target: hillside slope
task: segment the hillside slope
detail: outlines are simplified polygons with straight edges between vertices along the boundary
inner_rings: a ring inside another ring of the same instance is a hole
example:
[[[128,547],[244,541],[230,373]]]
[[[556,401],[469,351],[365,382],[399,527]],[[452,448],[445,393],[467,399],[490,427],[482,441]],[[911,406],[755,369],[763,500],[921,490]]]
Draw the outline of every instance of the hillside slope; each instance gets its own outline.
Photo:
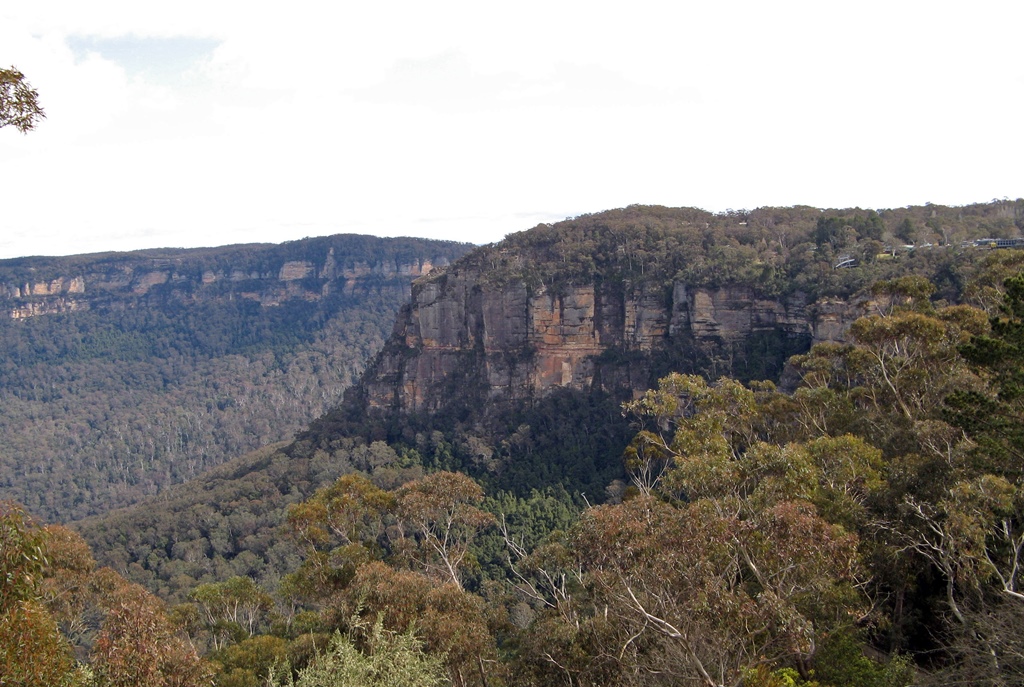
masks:
[[[526,496],[534,488],[560,487],[595,503],[622,492],[622,451],[634,433],[619,403],[650,386],[656,377],[673,370],[777,379],[787,355],[805,350],[815,340],[840,340],[853,318],[881,304],[868,288],[875,280],[920,273],[939,285],[938,299],[982,301],[986,296],[974,278],[1020,262],[1021,251],[994,251],[959,245],[902,249],[881,258],[869,235],[887,236],[906,219],[956,227],[959,236],[1017,235],[1015,206],[996,204],[957,209],[911,208],[890,215],[807,208],[762,209],[742,215],[712,215],[688,209],[628,208],[533,229],[464,255],[446,270],[418,279],[386,345],[344,400],[266,462],[240,463],[229,479],[219,476],[217,490],[197,481],[196,509],[188,529],[174,524],[175,515],[160,516],[160,500],[81,524],[84,536],[118,566],[135,566],[136,578],[172,593],[185,587],[187,575],[215,576],[218,569],[273,579],[283,572],[281,554],[270,551],[286,502],[311,495],[323,476],[341,471],[379,469],[389,485],[418,470],[459,469],[474,475],[493,493],[503,490]],[[834,268],[830,226],[846,227],[842,248],[876,256],[856,267]],[[265,493],[215,504],[210,495],[234,484],[275,484]],[[173,512],[190,513],[188,492],[178,491]]]
[[[285,243],[184,250],[158,250],[51,258],[0,260],[0,435],[0,498],[18,500],[39,518],[67,521],[129,504],[260,446],[286,439],[333,405],[383,343],[395,312],[408,297],[411,280],[464,254],[472,246],[446,242],[344,235]]]

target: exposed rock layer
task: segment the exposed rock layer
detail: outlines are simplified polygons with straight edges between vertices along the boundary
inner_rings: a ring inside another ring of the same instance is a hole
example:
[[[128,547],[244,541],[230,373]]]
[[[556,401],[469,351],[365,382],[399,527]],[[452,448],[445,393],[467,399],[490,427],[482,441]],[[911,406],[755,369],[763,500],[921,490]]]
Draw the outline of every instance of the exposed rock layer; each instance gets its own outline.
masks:
[[[419,242],[407,239],[390,240],[394,246],[400,241],[423,243],[394,249],[383,238],[338,236],[277,245],[231,246],[218,249],[151,251],[65,258],[28,258],[0,261],[0,312],[13,319],[69,312],[143,298],[167,298],[186,302],[220,297],[253,299],[265,306],[277,306],[291,299],[318,300],[332,293],[348,294],[369,288],[400,288],[408,296],[410,277],[422,276],[468,250],[472,246],[447,242]],[[306,259],[290,259],[289,253],[303,252]]]
[[[687,347],[727,356],[755,334],[766,334],[786,339],[802,349],[822,340],[842,341],[851,322],[865,312],[866,305],[837,301],[809,302],[801,292],[778,300],[758,298],[747,288],[694,289],[677,282],[669,289],[589,284],[567,287],[555,293],[541,287],[534,290],[521,283],[491,287],[478,271],[457,269],[414,282],[410,304],[399,314],[391,340],[362,382],[369,407],[431,412],[467,398],[517,400],[532,398],[558,387],[586,390],[598,388],[616,393],[633,392],[648,388],[656,356]]]

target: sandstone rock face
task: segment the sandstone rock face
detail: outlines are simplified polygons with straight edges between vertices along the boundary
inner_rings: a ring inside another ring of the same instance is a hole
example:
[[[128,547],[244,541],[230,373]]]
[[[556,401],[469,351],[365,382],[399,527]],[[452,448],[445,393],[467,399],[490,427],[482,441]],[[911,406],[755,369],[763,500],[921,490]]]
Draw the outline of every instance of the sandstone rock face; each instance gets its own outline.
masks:
[[[170,273],[163,271],[155,271],[151,272],[144,272],[138,275],[133,282],[133,292],[136,294],[144,294],[154,286],[166,283],[170,278]]]
[[[12,319],[18,320],[43,315],[58,314],[83,310],[87,310],[89,306],[87,301],[62,298],[43,300],[37,300],[20,304],[12,308],[9,314]]]
[[[448,254],[457,257],[468,250],[469,246],[446,248],[419,257],[366,259],[362,256],[374,254],[363,245],[357,245],[359,258],[346,253],[346,236],[315,239],[321,245],[307,250],[307,254],[321,253],[319,259],[298,260],[281,257],[277,246],[247,248],[203,249],[192,256],[189,251],[178,251],[169,256],[153,257],[130,253],[107,255],[98,260],[70,259],[63,266],[60,259],[29,259],[0,262],[0,312],[13,319],[18,319],[88,309],[97,303],[109,304],[123,299],[144,298],[171,298],[184,302],[223,297],[252,299],[265,307],[274,307],[294,299],[315,301],[336,293],[351,295],[365,289],[399,289],[407,296],[410,291],[409,281],[450,263]],[[210,260],[209,253],[224,250],[219,260]]]
[[[789,332],[805,331],[810,324],[806,300],[802,293],[782,301],[757,299],[746,289],[688,289],[685,284],[676,283],[673,290],[673,327],[689,328],[697,338],[717,337],[734,340],[748,335],[751,331],[780,328]]]
[[[282,281],[290,281],[303,279],[310,275],[314,269],[313,265],[308,261],[289,261],[282,266],[279,273],[278,279]]]
[[[836,299],[823,299],[815,303],[812,324],[814,341],[845,341],[847,331],[854,320],[861,316],[866,314],[872,304],[864,301],[859,308],[851,308],[846,302]]]
[[[478,395],[481,399],[527,399],[560,387],[583,390],[648,384],[606,353],[640,360],[640,378],[650,369],[650,356],[682,339],[713,347],[733,344],[759,332],[771,332],[811,343],[825,340],[842,341],[851,321],[864,314],[864,306],[841,302],[808,303],[803,293],[779,300],[756,299],[747,288],[694,289],[676,282],[670,290],[638,287],[571,286],[556,293],[519,284],[489,286],[479,273],[458,270],[414,282],[410,304],[399,315],[392,339],[363,381],[369,407],[404,411],[437,411],[458,395]]]
[[[85,283],[81,277],[68,278],[64,277],[59,277],[48,281],[41,281],[32,283],[16,284],[8,284],[0,287],[0,298],[5,294],[13,298],[28,298],[32,296],[59,296],[65,294],[81,294],[85,292]]]

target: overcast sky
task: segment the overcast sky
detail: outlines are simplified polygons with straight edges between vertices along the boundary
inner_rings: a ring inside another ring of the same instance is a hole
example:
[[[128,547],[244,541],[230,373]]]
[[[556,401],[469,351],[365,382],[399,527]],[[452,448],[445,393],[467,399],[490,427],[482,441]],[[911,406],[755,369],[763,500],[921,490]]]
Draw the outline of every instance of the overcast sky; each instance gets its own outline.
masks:
[[[885,208],[930,202],[953,205],[1024,196],[1024,103],[1023,2],[830,2],[716,1],[600,2],[364,1],[266,3],[177,0],[173,2],[32,0],[0,6],[0,66],[17,66],[38,91],[48,118],[31,134],[0,128],[0,257],[285,240],[344,232],[420,236],[486,243],[545,221],[637,203],[698,207],[715,211],[773,205]]]

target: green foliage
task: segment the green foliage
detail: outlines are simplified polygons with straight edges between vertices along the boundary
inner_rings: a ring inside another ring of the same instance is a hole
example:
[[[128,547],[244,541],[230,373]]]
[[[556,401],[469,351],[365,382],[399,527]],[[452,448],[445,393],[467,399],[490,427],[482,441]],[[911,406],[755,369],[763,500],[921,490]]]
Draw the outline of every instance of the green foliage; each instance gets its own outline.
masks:
[[[475,252],[469,261],[486,270],[487,278],[497,285],[520,281],[535,290],[543,287],[557,292],[572,284],[619,284],[628,289],[638,285],[670,287],[673,278],[692,287],[746,286],[756,295],[772,297],[801,291],[812,299],[819,296],[848,296],[878,280],[914,271],[935,278],[950,255],[949,249],[963,240],[997,235],[1000,218],[1015,211],[1010,203],[998,202],[958,208],[931,206],[882,211],[820,210],[805,207],[768,208],[715,215],[694,209],[637,206],[574,218],[555,225],[544,225],[508,237],[503,243]],[[914,225],[930,224],[942,230],[917,231],[921,243],[943,244],[944,250],[921,249],[911,254],[892,244],[892,233],[909,221]],[[840,253],[858,259],[856,268],[836,270],[832,267]],[[957,254],[957,261],[969,262],[977,257],[978,252]],[[887,248],[889,260],[876,259]]]
[[[914,667],[906,655],[897,655],[882,663],[871,659],[864,655],[863,642],[851,631],[844,630],[831,634],[822,644],[815,659],[814,676],[823,686],[836,687],[906,687],[914,683]]]
[[[73,680],[73,664],[70,647],[61,634],[53,617],[40,602],[44,573],[48,565],[45,553],[46,533],[27,519],[22,510],[14,504],[0,501],[0,684],[16,687],[34,687],[38,685],[71,685]]]
[[[989,379],[991,392],[960,390],[951,394],[946,400],[951,420],[970,434],[979,444],[978,452],[993,469],[1016,480],[1020,478],[1020,465],[1024,457],[1024,346],[1024,274],[1005,280],[1006,293],[1001,317],[991,319],[991,334],[974,336],[960,351],[973,367]]]
[[[210,671],[191,645],[179,637],[159,601],[136,585],[130,585],[110,569],[96,570],[90,551],[74,533],[56,525],[42,530],[27,523],[18,509],[6,505],[0,515],[0,551],[3,555],[4,592],[5,606],[0,606],[0,684],[13,686],[114,687],[142,684],[159,686],[194,687],[209,685]],[[75,663],[73,651],[91,656],[88,668]]]
[[[433,571],[442,579],[448,580],[461,589],[464,569],[471,562],[470,547],[478,531],[494,523],[494,517],[477,506],[483,499],[484,492],[480,485],[464,474],[456,472],[439,471],[402,485],[396,492],[398,517],[406,524],[407,529],[415,538],[419,548],[415,557],[426,570]]]
[[[526,551],[532,551],[553,533],[568,530],[578,517],[582,509],[566,490],[560,487],[549,487],[543,490],[533,490],[527,497],[518,497],[509,492],[501,492],[485,498],[481,507],[493,515],[499,526],[484,531],[476,539],[471,552],[480,567],[480,580],[502,580],[510,574],[508,566],[509,553],[505,537],[509,537]],[[474,587],[480,583],[474,580]]]
[[[819,246],[828,243],[838,248],[846,246],[862,238],[878,240],[882,240],[885,229],[881,216],[876,212],[869,210],[865,216],[855,215],[851,217],[836,216],[828,217],[819,217],[817,221],[814,235],[815,241]]]
[[[271,446],[222,465],[190,483],[171,488],[157,500],[75,524],[103,563],[126,571],[130,578],[155,590],[162,597],[180,603],[197,584],[222,581],[234,576],[273,579],[299,565],[298,550],[279,533],[289,505],[313,494],[316,488],[350,470],[348,450],[340,448],[333,454],[306,460],[294,460],[279,452],[280,446]]]
[[[896,237],[907,243],[913,243],[916,236],[916,229],[913,221],[909,218],[904,218],[897,226],[894,231]]]
[[[958,348],[973,335],[983,332],[986,327],[984,314],[968,306],[948,306],[933,312],[926,312],[930,308],[917,305],[917,310],[907,307],[897,307],[882,314],[860,318],[849,328],[853,343],[843,346],[820,343],[808,355],[793,357],[794,366],[801,373],[804,387],[797,395],[798,401],[811,403],[806,410],[819,416],[806,420],[831,433],[852,432],[866,436],[890,456],[916,452],[943,455],[940,444],[948,439],[948,426],[941,421],[942,400],[955,389],[972,389],[980,381],[970,374]],[[844,402],[832,403],[842,397]]]
[[[43,532],[32,524],[18,505],[8,502],[0,502],[0,613],[8,612],[20,602],[31,600],[37,596],[43,572],[47,564],[44,548],[45,544],[45,537]]]
[[[52,685],[56,687],[70,687],[75,684],[76,677],[70,648],[50,614],[37,601],[20,601],[0,614],[0,684],[12,687],[36,687],[40,685]]]
[[[479,670],[479,663],[493,654],[494,640],[490,634],[483,599],[459,587],[453,580],[444,578],[428,568],[421,572],[406,569],[401,559],[395,559],[389,565],[379,561],[369,563],[360,567],[351,585],[323,610],[332,627],[348,629],[358,638],[365,640],[369,621],[379,620],[385,629],[394,632],[402,632],[414,627],[416,634],[425,644],[426,651],[435,656],[442,656],[451,673]]]
[[[597,607],[613,618],[614,633],[598,650],[618,646],[624,669],[639,672],[667,672],[679,680],[701,680],[708,684],[735,684],[745,671],[767,660],[807,662],[814,655],[816,634],[829,627],[831,617],[854,611],[855,597],[836,591],[856,578],[855,538],[816,517],[813,509],[794,501],[781,503],[740,517],[725,499],[703,498],[676,507],[645,496],[614,506],[603,506],[586,511],[573,533],[572,550],[582,566],[582,577]]]
[[[286,664],[288,659],[288,642],[282,638],[268,635],[261,635],[249,638],[210,654],[209,658],[218,668],[215,683],[217,687],[264,687],[274,672]]]
[[[208,633],[210,633],[214,647],[224,646],[227,641],[232,640],[238,641],[245,636],[252,637],[266,613],[273,606],[273,599],[250,578],[246,576],[235,576],[223,582],[202,584],[195,588],[189,595],[199,608]]]
[[[278,687],[433,687],[448,684],[441,658],[424,654],[421,644],[410,630],[400,635],[386,631],[378,618],[370,633],[366,653],[361,652],[351,640],[338,633],[334,636],[325,653],[319,656],[294,679],[290,674],[271,682]]]
[[[139,587],[132,585],[124,585],[116,590],[117,598],[107,600],[109,609],[92,649],[92,665],[95,671],[98,684],[104,687],[133,687],[140,684],[152,685],[156,687],[204,687],[210,684],[213,671],[211,667],[197,656],[194,647],[176,632],[163,610],[162,604]]]

